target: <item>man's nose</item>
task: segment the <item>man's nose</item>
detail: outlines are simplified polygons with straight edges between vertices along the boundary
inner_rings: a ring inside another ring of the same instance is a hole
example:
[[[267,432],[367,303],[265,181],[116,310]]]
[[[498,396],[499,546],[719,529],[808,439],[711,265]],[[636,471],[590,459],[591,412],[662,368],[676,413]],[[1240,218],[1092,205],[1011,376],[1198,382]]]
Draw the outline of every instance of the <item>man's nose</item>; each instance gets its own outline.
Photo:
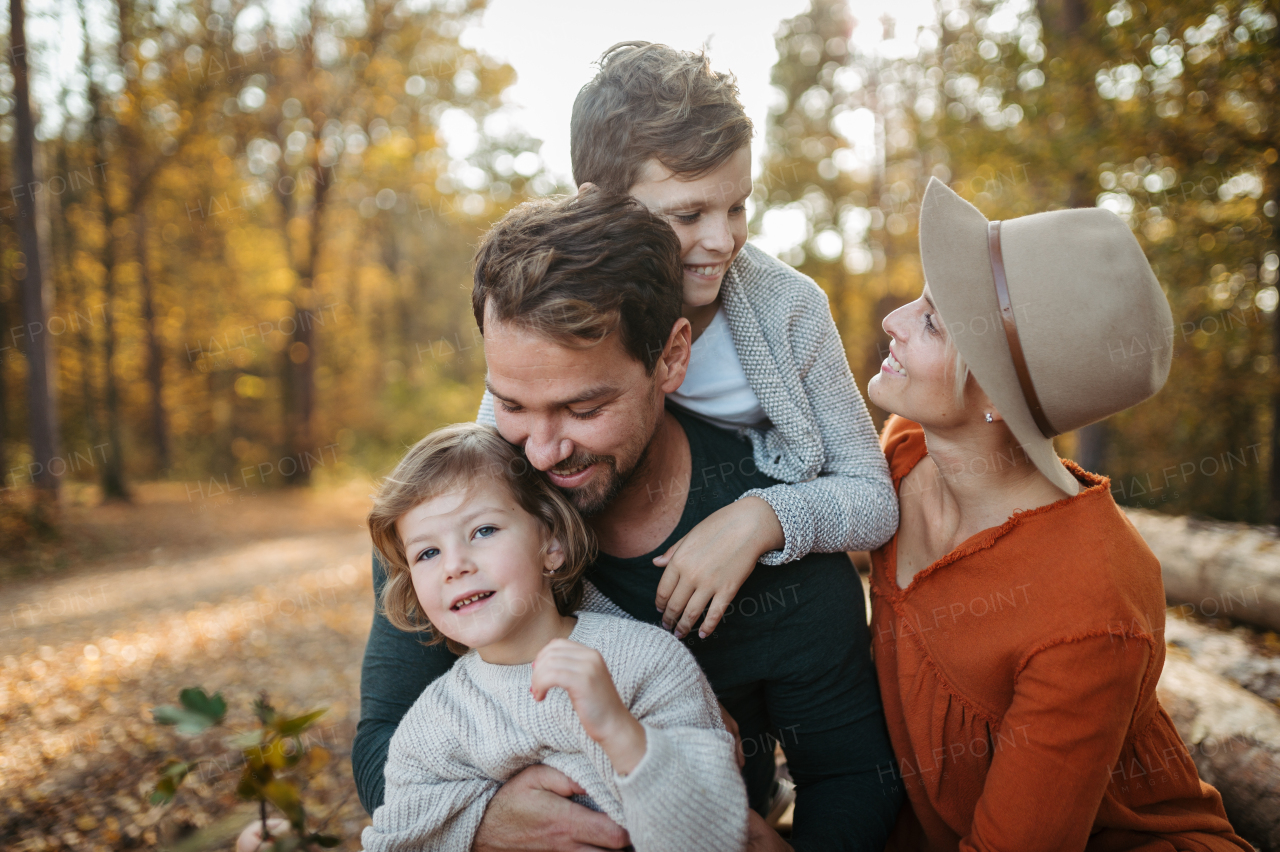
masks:
[[[546,471],[573,455],[573,443],[569,439],[561,437],[555,429],[548,424],[541,424],[530,430],[524,445],[525,456],[537,470]]]

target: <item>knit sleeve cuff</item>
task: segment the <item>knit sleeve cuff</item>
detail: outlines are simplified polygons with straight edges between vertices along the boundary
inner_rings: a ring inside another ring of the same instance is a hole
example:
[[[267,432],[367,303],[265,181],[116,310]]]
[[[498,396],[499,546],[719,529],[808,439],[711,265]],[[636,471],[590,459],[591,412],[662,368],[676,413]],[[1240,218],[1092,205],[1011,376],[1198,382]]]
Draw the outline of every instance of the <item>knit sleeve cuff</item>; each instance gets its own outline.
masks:
[[[759,563],[767,565],[779,565],[802,558],[813,550],[815,539],[815,530],[811,510],[795,489],[788,485],[782,484],[765,489],[751,489],[737,499],[755,496],[765,500],[775,512],[784,533],[784,549],[770,551],[760,556]]]
[[[476,422],[482,425],[496,427],[495,406],[494,399],[491,393],[485,389],[477,415]]]
[[[614,775],[623,799],[630,797],[643,802],[653,802],[664,797],[671,786],[672,770],[679,760],[679,751],[667,731],[643,725],[646,738],[646,750],[640,762],[626,776]]]

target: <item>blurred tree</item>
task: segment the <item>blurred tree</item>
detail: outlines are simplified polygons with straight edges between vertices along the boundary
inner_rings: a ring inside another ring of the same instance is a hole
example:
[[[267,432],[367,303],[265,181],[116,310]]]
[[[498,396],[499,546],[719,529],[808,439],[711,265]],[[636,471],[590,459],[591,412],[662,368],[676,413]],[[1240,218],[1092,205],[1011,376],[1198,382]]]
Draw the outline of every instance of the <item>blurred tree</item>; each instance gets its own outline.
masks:
[[[45,341],[61,359],[51,377],[73,446],[60,464],[73,480],[97,479],[105,496],[125,496],[131,480],[158,475],[186,479],[189,499],[203,502],[238,488],[308,481],[319,466],[382,465],[439,423],[474,417],[483,362],[467,296],[471,251],[484,226],[524,198],[557,190],[543,175],[536,144],[509,123],[501,93],[515,79],[512,69],[459,44],[459,36],[484,3],[373,2],[352,9],[309,5],[298,15],[252,7],[238,0],[193,0],[157,5],[147,0],[118,0],[106,7],[82,6],[83,56],[81,73],[69,76],[41,147],[55,166],[43,195],[56,201],[55,246],[48,278],[58,286]],[[29,358],[0,348],[0,410],[13,424],[29,410],[13,389],[31,377]],[[0,436],[6,471],[35,471],[31,428]],[[16,219],[0,220],[0,269],[27,270]],[[10,100],[0,94],[0,149],[15,139]],[[0,285],[0,311],[15,312],[16,294]],[[25,488],[23,475],[6,476],[6,487]]]
[[[49,313],[54,297],[47,272],[43,194],[35,191],[44,188],[36,169],[35,126],[29,95],[29,72],[23,0],[10,0],[10,60],[13,77],[14,127],[12,155],[18,213],[15,219],[23,256],[22,279],[23,317],[27,341],[29,437],[34,467],[32,479],[39,488],[56,495],[59,485],[55,462],[59,451],[58,422],[55,406],[56,388],[56,361],[49,331]]]
[[[1280,505],[1280,463],[1277,459],[1276,246],[1276,14],[1261,3],[1147,3],[1043,0],[1033,9],[1015,3],[942,0],[938,25],[904,37],[883,23],[885,39],[876,50],[858,51],[833,25],[849,15],[843,3],[814,0],[810,12],[785,24],[778,38],[780,57],[774,80],[786,94],[786,107],[773,117],[759,222],[796,207],[811,227],[786,256],[829,289],[859,377],[869,377],[880,357],[864,341],[881,337],[876,327],[883,314],[920,290],[914,231],[918,200],[929,175],[937,175],[995,219],[1096,202],[1131,223],[1170,299],[1176,324],[1170,331],[1175,357],[1168,385],[1154,400],[1062,441],[1060,449],[1111,475],[1117,501],[1251,521],[1276,518]],[[832,236],[830,222],[845,225]]]

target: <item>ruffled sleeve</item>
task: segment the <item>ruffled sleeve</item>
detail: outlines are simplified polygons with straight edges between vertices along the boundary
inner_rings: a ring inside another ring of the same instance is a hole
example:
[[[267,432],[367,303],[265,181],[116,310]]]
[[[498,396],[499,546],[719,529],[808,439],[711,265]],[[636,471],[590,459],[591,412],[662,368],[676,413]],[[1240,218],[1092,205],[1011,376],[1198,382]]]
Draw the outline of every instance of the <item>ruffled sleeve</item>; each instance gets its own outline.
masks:
[[[1017,849],[1023,852],[1084,850],[1131,724],[1148,666],[1152,647],[1143,637],[1096,635],[1057,644],[1032,654],[1017,677],[1013,701],[994,734],[992,763],[975,810],[971,830],[958,847],[965,852]]]

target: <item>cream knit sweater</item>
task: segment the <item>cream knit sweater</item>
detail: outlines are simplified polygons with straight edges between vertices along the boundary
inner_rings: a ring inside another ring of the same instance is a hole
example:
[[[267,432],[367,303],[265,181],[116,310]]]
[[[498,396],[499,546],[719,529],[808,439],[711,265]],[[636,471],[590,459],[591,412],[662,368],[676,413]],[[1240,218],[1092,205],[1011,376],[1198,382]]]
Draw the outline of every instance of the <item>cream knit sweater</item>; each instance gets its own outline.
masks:
[[[580,802],[604,813],[628,830],[635,851],[740,850],[746,846],[746,789],[734,761],[732,737],[724,730],[714,693],[690,652],[670,634],[657,627],[603,613],[580,611],[570,639],[600,651],[621,697],[646,730],[646,752],[640,763],[625,778],[617,775],[603,749],[586,735],[564,689],[552,689],[541,704],[530,695],[531,665],[488,665],[472,650],[458,660],[448,674],[433,682],[404,717],[391,741],[387,765],[385,801],[361,837],[368,852],[444,850],[468,852],[489,802],[500,785],[528,766],[541,763],[564,772],[588,792]]]

